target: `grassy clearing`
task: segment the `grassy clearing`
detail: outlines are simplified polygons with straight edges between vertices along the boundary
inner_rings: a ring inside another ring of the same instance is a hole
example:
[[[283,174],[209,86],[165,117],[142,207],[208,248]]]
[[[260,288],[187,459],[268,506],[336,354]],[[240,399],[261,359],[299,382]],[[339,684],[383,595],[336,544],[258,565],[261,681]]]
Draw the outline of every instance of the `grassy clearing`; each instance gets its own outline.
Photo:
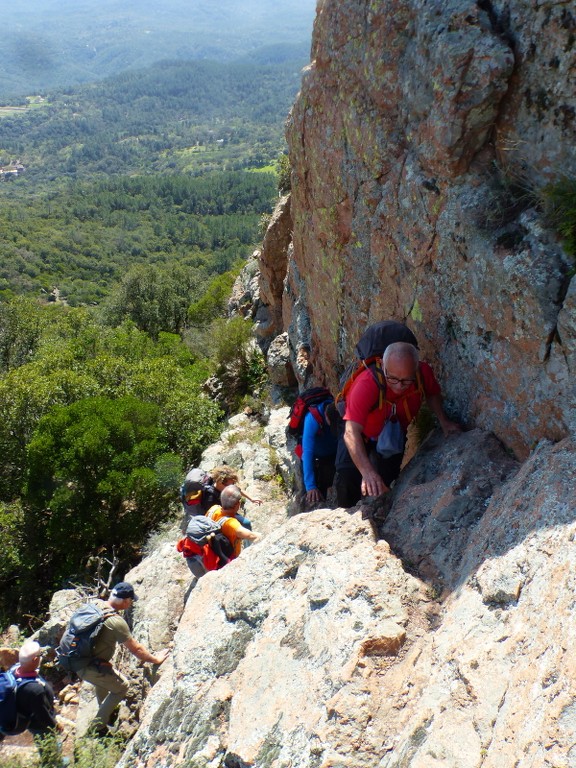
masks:
[[[27,112],[29,108],[28,106],[2,106],[0,109],[0,117],[11,117],[17,115],[22,114]]]

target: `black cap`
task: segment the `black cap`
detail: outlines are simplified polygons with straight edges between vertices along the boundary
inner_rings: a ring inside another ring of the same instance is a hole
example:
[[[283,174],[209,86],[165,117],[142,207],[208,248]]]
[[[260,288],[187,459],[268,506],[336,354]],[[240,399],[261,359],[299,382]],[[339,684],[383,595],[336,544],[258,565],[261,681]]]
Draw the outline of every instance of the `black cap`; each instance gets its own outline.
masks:
[[[133,587],[130,583],[126,582],[120,582],[114,586],[111,593],[111,597],[116,597],[121,599],[125,599],[130,598],[134,601],[138,599],[136,595]]]

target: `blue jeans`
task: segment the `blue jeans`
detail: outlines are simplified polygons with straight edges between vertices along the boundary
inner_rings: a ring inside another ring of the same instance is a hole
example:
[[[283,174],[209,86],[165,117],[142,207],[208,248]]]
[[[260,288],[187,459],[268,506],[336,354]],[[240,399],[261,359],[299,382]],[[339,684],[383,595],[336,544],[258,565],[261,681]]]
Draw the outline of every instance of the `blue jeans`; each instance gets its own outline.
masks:
[[[252,531],[252,527],[251,523],[249,519],[239,514],[236,514],[235,517],[240,523],[242,526],[251,531]]]

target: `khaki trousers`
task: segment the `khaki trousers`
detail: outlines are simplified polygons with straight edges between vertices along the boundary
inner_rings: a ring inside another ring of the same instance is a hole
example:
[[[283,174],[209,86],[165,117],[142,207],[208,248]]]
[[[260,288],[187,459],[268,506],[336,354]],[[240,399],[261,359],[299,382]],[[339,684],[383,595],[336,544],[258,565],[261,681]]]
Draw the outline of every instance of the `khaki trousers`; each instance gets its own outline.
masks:
[[[112,714],[116,706],[124,699],[128,692],[129,686],[128,680],[111,666],[102,664],[98,667],[91,665],[77,672],[78,676],[83,680],[90,683],[94,686],[99,707],[96,716],[90,725],[95,728],[108,725]]]

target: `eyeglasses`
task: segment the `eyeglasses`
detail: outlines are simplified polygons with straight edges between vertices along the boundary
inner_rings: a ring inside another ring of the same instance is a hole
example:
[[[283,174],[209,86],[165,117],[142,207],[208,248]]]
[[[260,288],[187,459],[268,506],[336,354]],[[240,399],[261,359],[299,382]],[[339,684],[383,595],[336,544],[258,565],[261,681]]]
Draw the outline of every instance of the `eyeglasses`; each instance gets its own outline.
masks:
[[[415,383],[416,380],[413,378],[403,378],[403,379],[392,376],[389,375],[385,369],[384,374],[386,379],[388,383],[394,386],[399,386],[406,387],[410,385]]]

